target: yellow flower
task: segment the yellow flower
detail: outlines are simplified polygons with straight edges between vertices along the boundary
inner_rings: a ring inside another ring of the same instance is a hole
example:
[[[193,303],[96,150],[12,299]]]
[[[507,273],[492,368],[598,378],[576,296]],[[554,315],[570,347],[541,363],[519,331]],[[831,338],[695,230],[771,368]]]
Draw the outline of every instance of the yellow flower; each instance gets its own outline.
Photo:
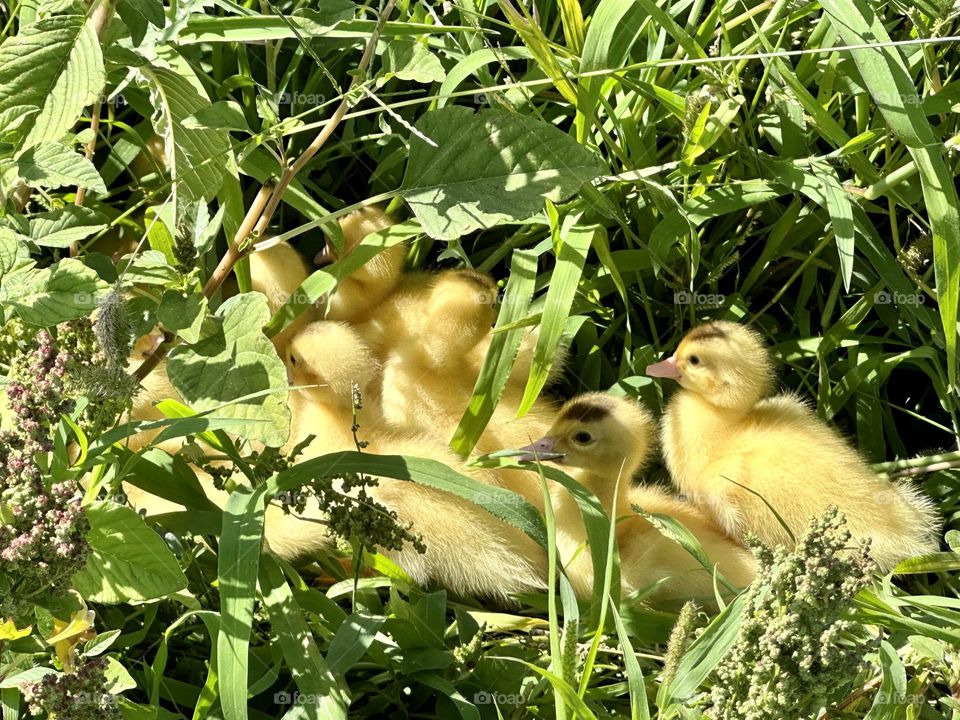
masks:
[[[91,639],[97,635],[94,626],[94,612],[84,608],[73,613],[69,622],[55,619],[54,624],[54,633],[46,639],[47,643],[54,646],[55,653],[60,661],[65,672],[72,673],[75,669],[75,648],[81,643]]]
[[[28,636],[32,630],[32,625],[24,629],[18,629],[13,620],[7,620],[0,623],[0,641],[16,640]]]

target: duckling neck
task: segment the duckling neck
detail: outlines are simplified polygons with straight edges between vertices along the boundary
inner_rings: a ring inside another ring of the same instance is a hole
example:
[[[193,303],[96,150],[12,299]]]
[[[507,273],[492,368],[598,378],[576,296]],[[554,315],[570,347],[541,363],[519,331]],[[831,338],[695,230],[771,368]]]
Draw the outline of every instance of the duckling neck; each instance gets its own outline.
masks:
[[[701,396],[688,390],[683,390],[676,395],[667,408],[662,428],[663,447],[666,464],[674,481],[682,492],[688,491],[691,483],[696,482],[709,459],[725,446],[731,434],[747,420],[750,408],[733,408],[721,407],[709,402]]]
[[[612,466],[594,471],[584,469],[570,475],[596,495],[605,512],[610,513],[612,508],[614,520],[631,512],[628,494],[632,483],[632,479],[639,466],[639,462],[630,458],[625,458],[623,464],[614,468]]]

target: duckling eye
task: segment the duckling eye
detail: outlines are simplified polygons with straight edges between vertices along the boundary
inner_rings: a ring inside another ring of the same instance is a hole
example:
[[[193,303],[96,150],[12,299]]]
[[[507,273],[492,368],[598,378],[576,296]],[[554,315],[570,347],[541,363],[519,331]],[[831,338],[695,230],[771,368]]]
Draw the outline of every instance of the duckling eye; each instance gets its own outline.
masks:
[[[289,360],[290,358],[290,361],[291,365],[295,367],[297,364],[297,359],[295,355],[291,354]]]
[[[589,443],[592,439],[591,433],[584,431],[579,431],[573,435],[573,440],[579,444],[585,444]]]
[[[688,359],[689,363],[694,366],[699,365],[700,361],[700,358],[696,355],[691,355]]]

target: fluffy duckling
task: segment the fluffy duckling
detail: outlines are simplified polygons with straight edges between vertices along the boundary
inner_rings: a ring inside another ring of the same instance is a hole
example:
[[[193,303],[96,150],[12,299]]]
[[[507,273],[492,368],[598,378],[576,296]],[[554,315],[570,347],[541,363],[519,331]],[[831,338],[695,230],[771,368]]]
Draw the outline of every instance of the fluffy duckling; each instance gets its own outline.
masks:
[[[279,242],[263,250],[249,255],[249,260],[252,290],[265,294],[271,315],[275,314],[295,292],[310,274],[310,269],[297,250],[285,242]],[[273,339],[275,347],[282,352],[286,342],[308,323],[315,319],[314,314],[308,311],[303,313],[292,323]]]
[[[161,420],[166,417],[156,408],[155,402],[169,398],[183,403],[181,395],[176,391],[168,377],[165,358],[141,383],[141,389],[133,399],[131,408],[128,414],[129,419],[145,421]],[[128,362],[127,371],[133,373],[147,357],[161,344],[163,338],[162,333],[154,331],[139,338],[134,342]],[[158,429],[137,434],[128,439],[128,444],[131,449],[138,450],[150,444],[162,430]],[[174,453],[183,444],[181,439],[164,442],[165,449]]]
[[[409,547],[385,553],[421,584],[437,583],[457,593],[506,599],[509,594],[543,589],[546,579],[546,559],[544,550],[522,532],[501,521],[474,504],[457,496],[410,482],[382,478],[369,494],[394,512],[422,536],[428,551],[422,555]],[[502,484],[493,472],[468,468],[442,444],[425,435],[397,433],[380,419],[376,393],[365,392],[378,376],[379,364],[354,328],[347,324],[325,321],[310,324],[288,344],[286,359],[291,384],[320,386],[291,392],[292,428],[290,446],[300,443],[309,433],[317,435],[305,452],[306,458],[356,448],[353,433],[353,384],[360,386],[364,403],[359,415],[359,437],[370,443],[367,452],[415,456],[437,460],[468,476],[493,486]]]
[[[400,281],[407,250],[406,244],[401,243],[385,249],[356,271],[339,282],[336,290],[327,302],[326,318],[330,320],[347,321],[358,323],[366,321],[372,312],[397,286]],[[395,220],[378,207],[369,205],[339,219],[339,223],[343,238],[343,248],[338,252],[329,241],[324,250],[315,257],[315,262],[338,260],[353,251],[366,236],[395,224]]]
[[[775,375],[765,344],[756,332],[740,324],[718,321],[696,327],[685,336],[674,355],[647,368],[647,375],[675,379],[682,387],[668,405],[663,424],[662,441],[667,466],[677,487],[690,500],[711,514],[726,532],[741,539],[748,530],[770,545],[792,545],[791,539],[766,503],[776,510],[794,535],[801,533],[811,516],[822,514],[831,504],[840,508],[854,537],[871,539],[871,554],[885,572],[904,558],[937,550],[939,521],[929,501],[905,485],[895,485],[874,475],[858,453],[794,395],[771,395]]]
[[[286,561],[295,563],[313,558],[332,549],[333,544],[324,524],[324,519],[314,503],[309,502],[302,513],[286,512],[278,502],[273,502],[265,509],[263,546],[265,551]],[[125,481],[123,488],[131,507],[149,517],[187,510],[184,506],[148,493]],[[217,488],[209,474],[197,467],[191,466],[207,498],[220,508],[225,508],[230,493]],[[238,481],[246,481],[239,474]]]
[[[385,353],[383,402],[386,419],[398,425],[425,431],[436,429],[440,435],[452,433],[470,398],[489,342],[495,315],[494,305],[495,287],[490,277],[470,270],[451,270],[436,274],[430,281],[431,285],[422,298],[410,298],[400,312],[411,318],[402,324],[406,333],[393,339],[392,348]],[[401,324],[391,320],[389,326],[396,328]],[[538,430],[548,428],[548,424],[536,426]]]
[[[616,538],[619,550],[623,591],[628,593],[661,583],[650,599],[657,601],[713,597],[713,577],[685,549],[659,532],[649,521],[632,510],[633,504],[647,512],[665,514],[678,520],[695,535],[720,572],[735,585],[745,586],[751,582],[757,569],[752,554],[726,536],[702,511],[657,487],[633,485],[633,476],[646,465],[655,444],[656,424],[651,414],[637,402],[600,393],[586,393],[566,402],[546,436],[526,448],[526,458],[557,462],[563,470],[595,494],[604,508],[617,521]],[[594,575],[586,533],[577,504],[565,489],[558,486],[552,492],[557,532],[557,549],[577,596],[590,598]]]

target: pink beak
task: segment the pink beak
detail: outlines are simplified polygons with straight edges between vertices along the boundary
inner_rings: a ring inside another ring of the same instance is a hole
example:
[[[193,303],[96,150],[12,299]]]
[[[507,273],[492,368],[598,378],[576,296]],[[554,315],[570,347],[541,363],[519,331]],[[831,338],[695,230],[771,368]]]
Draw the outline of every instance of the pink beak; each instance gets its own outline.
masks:
[[[676,356],[674,355],[662,361],[646,367],[646,375],[653,377],[659,377],[677,380],[681,380],[681,375],[678,370]]]

